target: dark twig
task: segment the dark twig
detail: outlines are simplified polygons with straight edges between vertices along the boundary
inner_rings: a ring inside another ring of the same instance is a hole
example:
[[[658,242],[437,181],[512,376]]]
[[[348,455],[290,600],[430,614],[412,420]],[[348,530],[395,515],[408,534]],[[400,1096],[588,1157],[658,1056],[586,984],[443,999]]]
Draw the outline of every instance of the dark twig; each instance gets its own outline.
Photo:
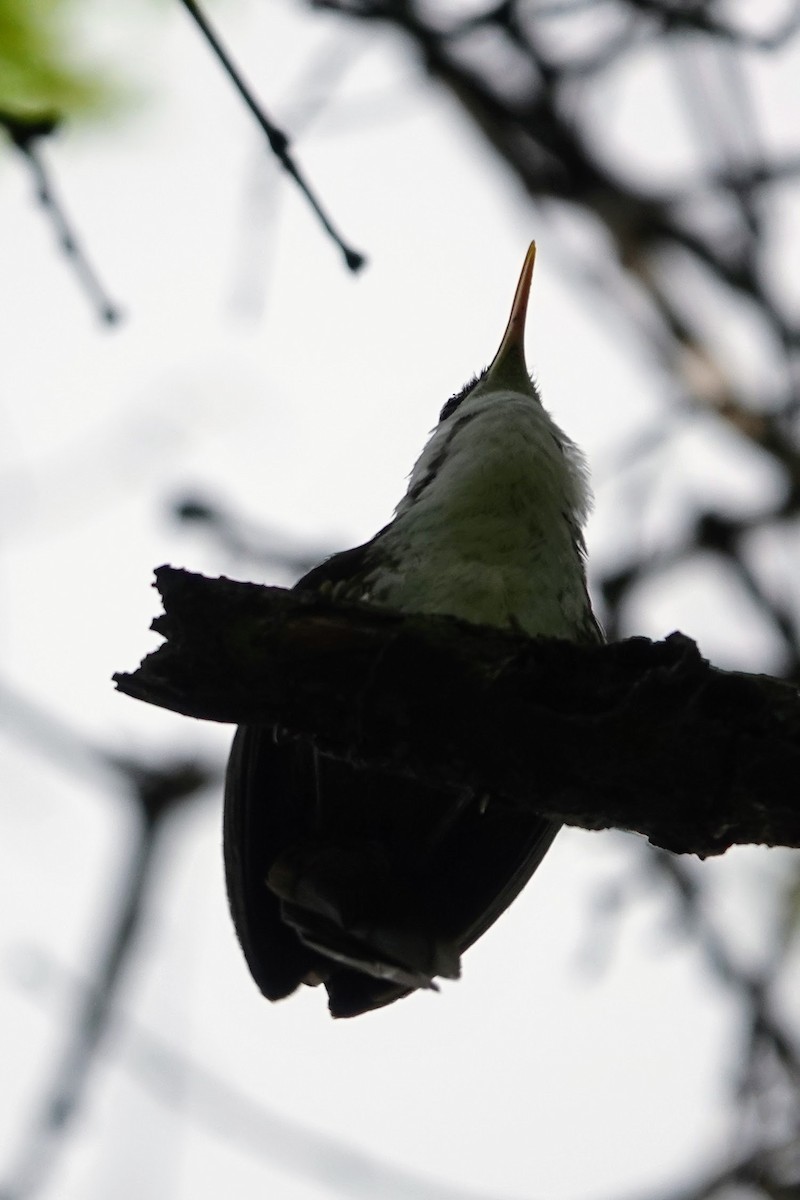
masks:
[[[81,246],[62,205],[55,192],[53,182],[39,153],[38,144],[42,139],[52,134],[60,125],[60,118],[45,114],[31,117],[0,110],[0,123],[5,129],[10,139],[27,161],[35,182],[37,199],[51,220],[60,248],[71,263],[79,282],[103,322],[112,326],[121,320],[121,312],[108,296]]]
[[[180,0],[197,25],[224,70],[263,131],[272,151],[306,197],[327,233],[342,252],[347,266],[354,273],[365,265],[366,259],[362,254],[346,244],[331,222],[291,155],[289,139],[286,134],[271,121],[249,87],[213,28],[195,0]]]

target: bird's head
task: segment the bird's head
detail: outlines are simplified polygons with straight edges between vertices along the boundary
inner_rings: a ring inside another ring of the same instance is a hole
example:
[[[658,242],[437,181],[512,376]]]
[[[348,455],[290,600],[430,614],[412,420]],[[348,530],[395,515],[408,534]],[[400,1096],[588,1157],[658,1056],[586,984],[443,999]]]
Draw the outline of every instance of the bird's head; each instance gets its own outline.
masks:
[[[524,344],[526,320],[531,283],[536,254],[536,245],[533,241],[528,249],[520,275],[507,325],[501,343],[490,365],[446,402],[440,414],[440,422],[450,418],[466,399],[501,392],[511,392],[539,400],[538,393],[532,381],[526,364]]]
[[[456,523],[518,520],[514,513],[536,510],[542,523],[557,521],[562,510],[574,514],[576,525],[582,525],[590,502],[586,468],[582,455],[545,410],[527,369],[524,346],[525,327],[536,248],[531,242],[524,260],[504,336],[490,365],[444,405],[439,420],[412,471],[406,493],[395,511],[398,518],[410,517],[427,534],[429,516],[452,528]]]

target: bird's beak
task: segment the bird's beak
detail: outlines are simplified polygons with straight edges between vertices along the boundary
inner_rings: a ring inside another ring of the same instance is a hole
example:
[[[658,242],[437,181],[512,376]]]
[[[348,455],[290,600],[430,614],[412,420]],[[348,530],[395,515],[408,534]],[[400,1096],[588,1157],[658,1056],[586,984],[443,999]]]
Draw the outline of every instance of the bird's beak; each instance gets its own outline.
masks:
[[[525,359],[524,340],[526,319],[531,282],[536,253],[536,244],[532,241],[527,252],[517,286],[507,326],[499,348],[486,373],[475,388],[475,392],[509,390],[535,396]]]

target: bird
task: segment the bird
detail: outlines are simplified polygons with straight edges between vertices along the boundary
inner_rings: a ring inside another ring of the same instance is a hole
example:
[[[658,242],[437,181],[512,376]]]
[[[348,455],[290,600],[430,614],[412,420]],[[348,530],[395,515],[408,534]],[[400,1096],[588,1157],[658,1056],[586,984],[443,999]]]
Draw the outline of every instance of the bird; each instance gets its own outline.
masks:
[[[325,985],[332,1017],[351,1017],[378,1010],[418,990],[439,989],[438,980],[459,978],[462,953],[486,932],[530,880],[561,826],[557,822],[494,802],[491,796],[451,790],[327,757],[281,728],[250,724],[236,729],[226,772],[223,836],[228,899],[234,926],[254,982],[271,1002],[282,999],[303,985]],[[526,365],[524,339],[536,244],[531,242],[523,264],[503,339],[489,366],[448,399],[414,467],[392,520],[366,543],[330,556],[300,579],[295,589],[344,603],[361,602],[414,614],[438,614],[526,635],[594,644],[604,639],[587,591],[584,527],[592,502],[585,456],[548,414]]]

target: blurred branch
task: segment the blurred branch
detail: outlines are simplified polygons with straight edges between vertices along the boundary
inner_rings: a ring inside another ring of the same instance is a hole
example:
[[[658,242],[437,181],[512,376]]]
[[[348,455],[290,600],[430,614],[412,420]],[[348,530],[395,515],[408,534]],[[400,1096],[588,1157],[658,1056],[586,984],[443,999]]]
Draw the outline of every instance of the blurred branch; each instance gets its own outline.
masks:
[[[763,947],[759,966],[749,967],[739,961],[735,932],[726,934],[709,901],[699,875],[691,863],[649,846],[642,866],[646,883],[665,882],[684,933],[696,946],[711,973],[740,1010],[741,1035],[729,1058],[737,1087],[738,1119],[731,1162],[687,1186],[649,1195],[648,1200],[708,1200],[761,1193],[773,1200],[794,1200],[800,1187],[800,1051],[792,1024],[794,1012],[783,1003],[785,946],[777,938],[775,948]]]
[[[31,171],[36,188],[36,197],[51,221],[60,247],[73,268],[80,284],[103,322],[109,325],[117,324],[121,317],[120,310],[109,298],[87,258],[56,194],[53,182],[39,153],[39,142],[53,134],[61,125],[61,118],[55,114],[43,113],[32,115],[0,110],[0,123],[12,142],[24,157]]]
[[[770,982],[768,974],[746,969],[735,960],[722,937],[705,915],[701,888],[688,869],[686,863],[660,849],[651,849],[648,865],[656,867],[661,875],[671,884],[681,920],[701,944],[705,960],[722,983],[733,990],[738,997],[746,1002],[748,1023],[758,1029],[759,1036],[768,1042],[786,1073],[793,1090],[800,1090],[800,1059],[790,1034],[773,1012],[769,996]]]
[[[748,562],[744,545],[747,537],[766,527],[788,525],[795,522],[800,512],[800,485],[770,509],[756,514],[746,513],[736,517],[713,510],[698,512],[684,539],[671,550],[658,552],[649,557],[639,556],[607,573],[600,581],[603,597],[613,617],[605,625],[611,641],[622,635],[618,623],[620,611],[631,593],[646,579],[666,571],[696,554],[711,553],[721,558],[758,606],[761,613],[781,639],[785,652],[784,677],[794,682],[800,681],[800,627],[797,616],[791,609],[770,595]]]
[[[787,1150],[792,1154],[796,1153],[796,1143],[792,1140],[786,1145],[779,1145],[737,1158],[734,1163],[711,1172],[704,1178],[687,1187],[647,1196],[647,1200],[716,1200],[720,1197],[741,1198],[753,1195],[756,1189],[773,1200],[797,1200],[797,1181],[786,1174],[782,1160]]]
[[[349,270],[355,273],[363,267],[366,261],[362,254],[346,244],[329,219],[317,197],[292,157],[288,136],[271,121],[249,87],[199,5],[193,0],[180,0],[195,23],[249,110],[253,115],[266,137],[271,150],[287,173],[291,176],[310,204],[328,235],[341,250]]]
[[[4,1183],[0,1181],[0,1200],[29,1200],[43,1191],[51,1180],[75,1118],[83,1102],[93,1063],[111,1018],[124,969],[134,948],[164,818],[186,799],[216,781],[217,771],[193,760],[182,759],[152,767],[127,755],[99,751],[59,722],[13,694],[4,684],[0,689],[4,720],[10,721],[47,756],[68,763],[69,767],[115,773],[117,783],[126,789],[136,808],[137,829],[130,845],[116,911],[90,985],[77,1010],[63,1048],[43,1086],[41,1099],[24,1130],[15,1160]]]
[[[800,769],[800,697],[795,689],[773,678],[715,671],[682,634],[657,644],[641,638],[605,646],[587,646],[510,634],[446,618],[404,614],[364,605],[344,606],[321,597],[221,579],[216,581],[164,566],[155,573],[166,611],[152,626],[168,640],[131,675],[115,675],[117,688],[133,697],[201,719],[272,725],[312,741],[322,753],[530,808],[538,814],[591,829],[615,827],[643,832],[656,844],[682,853],[714,854],[743,841],[800,846],[800,812],[788,783]]]
[[[25,1130],[16,1158],[0,1188],[0,1200],[29,1200],[43,1191],[51,1180],[57,1165],[58,1154],[71,1130],[72,1122],[83,1100],[90,1072],[99,1044],[108,1024],[122,969],[127,962],[140,921],[143,899],[150,876],[156,845],[157,823],[146,821],[141,824],[133,843],[119,907],[108,942],[101,956],[92,987],[86,991],[60,1055],[56,1059],[36,1112]]]
[[[181,523],[196,525],[215,538],[219,549],[238,560],[263,567],[276,568],[298,578],[333,552],[333,547],[302,550],[294,548],[290,538],[262,525],[252,527],[242,518],[208,497],[197,494],[185,494],[170,505],[170,514]]]
[[[791,11],[767,33],[753,34],[715,16],[713,11],[716,5],[705,0],[651,0],[628,0],[630,6],[653,18],[657,23],[658,31],[668,34],[691,32],[710,35],[721,40],[767,52],[775,51],[785,44],[800,27],[800,10]]]
[[[312,1182],[327,1192],[371,1200],[485,1200],[504,1200],[494,1192],[487,1194],[435,1182],[424,1175],[398,1167],[365,1150],[324,1134],[293,1120],[259,1102],[127,1014],[119,1010],[114,1013],[122,1035],[115,1049],[117,1057],[135,1080],[166,1106],[174,1105],[178,1096],[181,1100],[181,1113],[271,1166]],[[73,980],[64,968],[37,953],[34,964],[36,978],[45,977],[45,985],[69,982],[83,1002],[88,987]]]

